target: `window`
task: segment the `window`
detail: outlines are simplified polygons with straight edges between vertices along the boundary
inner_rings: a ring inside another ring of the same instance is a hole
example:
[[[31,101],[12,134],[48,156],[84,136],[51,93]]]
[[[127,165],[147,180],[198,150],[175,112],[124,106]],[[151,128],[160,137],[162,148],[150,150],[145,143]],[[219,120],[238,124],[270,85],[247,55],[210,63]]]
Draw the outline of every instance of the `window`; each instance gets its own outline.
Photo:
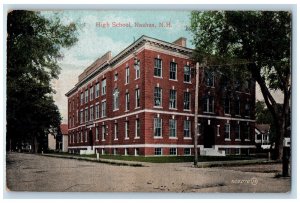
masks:
[[[96,141],[100,140],[99,139],[99,134],[98,127],[95,128],[95,133]]]
[[[157,58],[155,60],[154,72],[154,76],[161,77],[162,77],[162,60]]]
[[[102,141],[105,141],[106,133],[106,126],[104,125],[102,125]]]
[[[228,140],[226,139],[230,140],[230,124],[226,123],[225,126],[224,132],[225,140]]]
[[[174,119],[170,119],[169,122],[169,137],[176,137],[176,120]]]
[[[98,82],[96,85],[96,98],[98,98],[100,94],[100,86]]]
[[[247,102],[245,105],[245,116],[249,117],[250,115],[250,104]]]
[[[85,112],[85,122],[89,121],[88,120],[88,109],[86,107]]]
[[[80,123],[83,123],[83,117],[84,119],[83,113],[84,113],[82,109],[80,112]]]
[[[140,148],[135,148],[135,156],[138,156],[140,154],[139,149]]]
[[[80,142],[83,142],[83,132],[80,132]]]
[[[91,102],[94,98],[94,86],[92,86],[89,91],[90,91],[90,100]]]
[[[245,127],[245,140],[250,140],[250,126],[248,125],[246,126]]]
[[[125,148],[125,150],[124,155],[127,156],[128,154],[129,149],[127,148]]]
[[[240,140],[240,124],[238,124],[236,125],[235,134],[235,139]]]
[[[140,107],[140,89],[136,89],[135,92],[136,108]]]
[[[80,103],[81,105],[84,104],[84,96],[82,92],[80,95]]]
[[[235,115],[240,115],[240,100],[238,97],[235,102]]]
[[[101,115],[102,119],[104,117],[106,117],[106,101],[102,101],[101,106]]]
[[[177,155],[177,148],[170,148],[169,150],[169,154],[172,155]]]
[[[76,142],[79,143],[80,141],[80,136],[81,132],[77,132],[77,137]]]
[[[203,107],[204,112],[209,113],[213,113],[214,111],[214,97],[210,96],[208,96],[204,98]]]
[[[102,95],[106,95],[106,79],[105,79],[103,80],[102,81],[102,85],[101,83],[102,89]]]
[[[125,82],[125,84],[128,84],[129,82],[129,74],[130,74],[129,70],[129,66],[127,66],[126,69]]]
[[[135,71],[135,75],[136,79],[140,78],[140,61],[138,61],[137,64],[134,65]]]
[[[115,88],[114,92],[113,93],[113,110],[118,110],[119,108],[119,92],[118,88]]]
[[[92,105],[90,108],[90,121],[94,120],[94,109]]]
[[[154,118],[154,136],[157,137],[161,137],[162,135],[162,119],[160,118]]]
[[[210,87],[214,87],[214,73],[212,71],[206,70],[205,73],[205,82],[206,86]]]
[[[224,114],[230,114],[230,98],[226,97],[224,100]]]
[[[171,108],[175,109],[176,107],[176,90],[170,90],[169,101],[169,108]]]
[[[184,82],[186,82],[190,83],[191,81],[191,68],[189,66],[185,66],[184,69]]]
[[[118,79],[118,73],[115,73],[114,76],[114,81],[117,81]]]
[[[89,102],[88,101],[88,95],[89,97],[88,93],[88,90],[85,90],[85,103]]]
[[[191,124],[190,120],[184,120],[184,137],[191,137]]]
[[[191,155],[191,149],[189,148],[184,148],[184,155]]]
[[[83,142],[87,142],[87,131],[85,131],[85,141]]]
[[[135,128],[135,138],[139,138],[140,136],[140,119],[136,119]]]
[[[130,101],[129,94],[128,91],[125,95],[125,111],[129,111],[130,105]]]
[[[184,92],[184,110],[190,110],[190,100],[191,100],[190,96],[190,92]]]
[[[118,140],[118,123],[114,123],[114,140]]]
[[[117,155],[117,148],[114,148],[113,150],[113,154],[116,155]]]
[[[172,80],[176,80],[177,78],[177,64],[173,62],[171,62],[170,65],[170,79]]]
[[[240,148],[236,148],[235,150],[235,154],[238,155],[242,154],[241,153],[241,149]]]
[[[129,121],[126,121],[125,124],[125,139],[129,139]]]
[[[162,148],[155,148],[154,153],[156,155],[162,155]]]
[[[99,105],[98,103],[95,107],[96,119],[98,119],[100,115]]]
[[[162,88],[158,87],[155,87],[154,92],[154,106],[162,106]]]

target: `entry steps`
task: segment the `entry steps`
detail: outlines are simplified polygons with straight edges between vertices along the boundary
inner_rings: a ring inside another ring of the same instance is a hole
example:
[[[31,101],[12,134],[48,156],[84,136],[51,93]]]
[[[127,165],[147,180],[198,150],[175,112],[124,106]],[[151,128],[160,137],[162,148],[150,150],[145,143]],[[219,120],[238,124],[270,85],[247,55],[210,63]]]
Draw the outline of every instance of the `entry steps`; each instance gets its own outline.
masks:
[[[204,148],[204,149],[200,151],[200,155],[203,156],[225,156],[225,150],[217,150],[213,148]]]
[[[86,150],[80,150],[80,155],[88,155],[95,154],[95,148],[91,149],[93,148],[90,146],[88,146]]]

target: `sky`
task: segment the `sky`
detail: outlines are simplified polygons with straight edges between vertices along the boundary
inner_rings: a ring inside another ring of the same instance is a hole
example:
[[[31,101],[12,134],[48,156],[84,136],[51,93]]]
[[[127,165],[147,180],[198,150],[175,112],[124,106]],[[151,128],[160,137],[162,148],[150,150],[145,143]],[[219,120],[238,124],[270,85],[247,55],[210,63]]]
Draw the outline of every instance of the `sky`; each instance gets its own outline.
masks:
[[[194,48],[192,41],[192,34],[186,28],[190,22],[190,11],[153,11],[149,10],[135,11],[125,10],[127,11],[107,10],[103,11],[83,10],[66,10],[64,11],[43,11],[42,15],[51,19],[54,16],[58,16],[63,24],[76,23],[78,26],[78,41],[75,45],[68,49],[63,49],[62,52],[64,56],[59,62],[61,69],[61,73],[58,80],[54,80],[52,85],[56,91],[54,98],[63,118],[62,122],[67,124],[67,98],[65,95],[69,90],[73,88],[78,81],[78,77],[80,73],[97,59],[110,50],[113,56],[116,55],[136,40],[143,35],[163,40],[168,42],[172,42],[181,37],[187,38],[187,48]],[[153,24],[157,27],[135,27],[135,23],[144,24]],[[258,85],[256,85],[256,97],[259,101],[263,99],[260,92]],[[276,99],[280,102],[283,96],[278,92],[274,94]],[[130,23],[131,27],[113,27],[113,25],[125,25]],[[159,27],[159,23],[164,23],[164,25],[172,25],[165,27]]]

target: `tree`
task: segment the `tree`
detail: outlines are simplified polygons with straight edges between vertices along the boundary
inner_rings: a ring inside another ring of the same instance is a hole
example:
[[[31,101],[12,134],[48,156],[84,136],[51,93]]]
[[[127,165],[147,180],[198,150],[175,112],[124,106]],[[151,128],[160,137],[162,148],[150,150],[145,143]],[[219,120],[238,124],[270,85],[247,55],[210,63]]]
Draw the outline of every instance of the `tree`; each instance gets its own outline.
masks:
[[[194,36],[193,42],[195,45],[195,60],[200,61],[206,59],[209,65],[224,64],[230,64],[226,67],[219,70],[227,72],[230,69],[239,72],[241,76],[244,73],[250,73],[260,87],[267,107],[270,112],[275,123],[276,129],[275,154],[276,159],[281,159],[283,150],[283,137],[288,136],[289,130],[291,83],[290,73],[291,73],[290,55],[291,45],[291,14],[288,12],[278,11],[274,12],[266,11],[205,11],[203,12],[195,11],[191,13],[191,25],[190,29]],[[277,104],[269,90],[280,90],[284,96],[283,104]]]
[[[34,148],[37,141],[42,139],[48,132],[56,133],[59,129],[61,117],[57,107],[54,102],[52,95],[55,91],[51,85],[51,79],[57,79],[60,72],[60,68],[57,62],[62,56],[61,47],[69,47],[75,44],[77,40],[75,24],[63,25],[57,17],[50,19],[44,17],[38,12],[17,10],[8,13],[7,30],[7,138],[7,149],[10,149],[23,142],[31,141]],[[33,150],[37,152],[37,147]]]

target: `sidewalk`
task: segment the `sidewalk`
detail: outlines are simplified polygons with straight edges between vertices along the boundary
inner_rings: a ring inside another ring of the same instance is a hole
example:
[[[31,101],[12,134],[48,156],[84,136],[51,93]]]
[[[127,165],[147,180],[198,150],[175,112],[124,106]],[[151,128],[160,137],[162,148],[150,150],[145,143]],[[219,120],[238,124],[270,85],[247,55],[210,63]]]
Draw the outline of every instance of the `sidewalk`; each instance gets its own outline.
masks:
[[[46,154],[43,154],[43,156],[72,159],[88,161],[103,163],[115,165],[125,166],[142,167],[147,167],[152,166],[152,167],[165,165],[172,166],[172,165],[181,167],[193,167],[193,163],[192,162],[188,162],[166,163],[157,163],[145,162],[129,161],[123,160],[107,159],[99,158],[97,161],[97,158],[80,156],[72,155],[47,154]],[[265,159],[255,159],[251,160],[243,160],[221,161],[199,162],[198,163],[197,167],[200,168],[220,167],[245,165],[258,164],[278,163],[278,161],[269,160]]]

